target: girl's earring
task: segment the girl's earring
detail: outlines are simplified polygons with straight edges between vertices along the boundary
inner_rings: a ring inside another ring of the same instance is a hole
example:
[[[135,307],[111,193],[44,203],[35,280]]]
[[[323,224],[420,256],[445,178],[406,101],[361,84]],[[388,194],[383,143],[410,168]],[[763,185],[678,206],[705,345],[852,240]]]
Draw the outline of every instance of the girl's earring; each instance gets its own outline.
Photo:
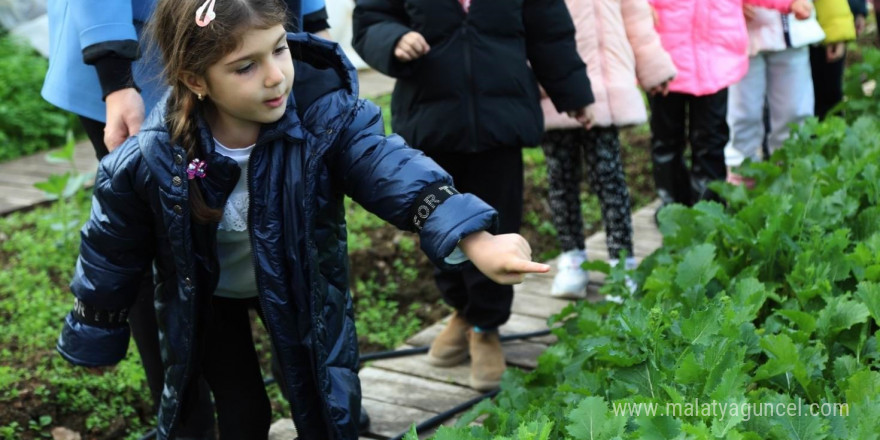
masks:
[[[203,101],[204,100],[204,96],[200,93],[197,93],[197,98],[199,101]]]

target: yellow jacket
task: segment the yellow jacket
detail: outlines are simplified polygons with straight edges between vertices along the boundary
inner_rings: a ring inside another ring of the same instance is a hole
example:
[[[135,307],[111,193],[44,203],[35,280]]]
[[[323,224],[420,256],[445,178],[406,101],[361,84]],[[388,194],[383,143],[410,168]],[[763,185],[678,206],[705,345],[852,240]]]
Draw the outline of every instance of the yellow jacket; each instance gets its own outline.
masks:
[[[815,0],[814,5],[816,12],[817,18],[826,35],[825,44],[852,40],[856,38],[854,19],[847,0]]]

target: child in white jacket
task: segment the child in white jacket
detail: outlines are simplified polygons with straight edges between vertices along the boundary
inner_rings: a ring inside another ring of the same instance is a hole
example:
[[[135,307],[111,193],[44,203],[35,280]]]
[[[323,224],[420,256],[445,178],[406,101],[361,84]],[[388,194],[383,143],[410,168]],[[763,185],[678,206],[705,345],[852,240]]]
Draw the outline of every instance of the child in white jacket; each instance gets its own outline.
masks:
[[[749,37],[749,70],[742,80],[730,87],[727,122],[730,128],[730,139],[725,148],[725,161],[728,168],[727,179],[730,183],[752,185],[751,181],[744,178],[733,169],[741,164],[745,159],[758,160],[762,157],[762,146],[765,141],[769,154],[778,149],[789,136],[791,124],[799,124],[814,113],[814,80],[811,70],[809,46],[823,41],[836,42],[846,37],[825,24],[831,36],[826,39],[826,31],[816,18],[816,13],[827,13],[829,7],[840,13],[847,13],[844,22],[848,24],[852,21],[848,15],[847,0],[816,0],[816,11],[809,19],[802,21],[796,20],[792,15],[765,8],[746,5],[744,9]],[[769,126],[765,126],[764,112],[765,104],[768,111]]]
[[[664,49],[654,28],[651,10],[646,0],[565,0],[575,25],[577,46],[580,56],[585,62],[596,102],[592,105],[594,124],[587,130],[576,120],[558,112],[546,96],[542,102],[545,121],[545,134],[541,144],[546,156],[550,189],[549,198],[553,218],[562,252],[552,290],[553,295],[574,298],[584,298],[589,275],[579,267],[586,257],[582,215],[580,208],[580,186],[582,179],[582,167],[586,165],[588,182],[600,201],[611,263],[615,264],[623,254],[628,267],[634,267],[630,198],[621,161],[618,128],[646,122],[647,114],[638,85],[652,93],[665,93],[668,83],[677,73],[670,57]]]

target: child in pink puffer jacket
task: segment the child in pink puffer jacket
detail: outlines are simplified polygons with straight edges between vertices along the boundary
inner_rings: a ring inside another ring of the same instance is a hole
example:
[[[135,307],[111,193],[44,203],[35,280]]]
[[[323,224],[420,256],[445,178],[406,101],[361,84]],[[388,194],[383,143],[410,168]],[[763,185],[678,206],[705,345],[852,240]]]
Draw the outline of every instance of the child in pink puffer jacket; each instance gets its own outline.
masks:
[[[660,42],[660,38],[654,28],[651,10],[647,0],[565,0],[575,26],[578,52],[586,64],[595,101],[592,106],[593,126],[587,130],[576,120],[556,110],[547,96],[542,101],[546,129],[542,145],[546,157],[549,182],[549,202],[562,253],[551,292],[555,296],[581,298],[586,295],[589,274],[580,267],[586,257],[580,199],[583,166],[586,165],[588,183],[600,201],[611,263],[615,264],[621,253],[625,254],[627,266],[634,267],[630,198],[621,161],[618,127],[644,123],[648,118],[638,86],[653,93],[663,92],[676,73],[675,66]]]
[[[799,19],[807,19],[813,10],[809,0],[649,0],[655,11],[655,26],[660,35],[663,46],[671,55],[679,73],[669,86],[669,95],[650,97],[651,116],[653,173],[658,194],[664,204],[676,202],[690,206],[700,200],[718,198],[707,186],[708,182],[727,178],[723,147],[728,143],[729,131],[726,121],[727,105],[727,87],[739,81],[748,70],[748,38],[743,10],[743,3],[775,9],[785,13],[792,12]],[[684,159],[686,132],[690,141],[692,154],[691,168],[689,171]]]

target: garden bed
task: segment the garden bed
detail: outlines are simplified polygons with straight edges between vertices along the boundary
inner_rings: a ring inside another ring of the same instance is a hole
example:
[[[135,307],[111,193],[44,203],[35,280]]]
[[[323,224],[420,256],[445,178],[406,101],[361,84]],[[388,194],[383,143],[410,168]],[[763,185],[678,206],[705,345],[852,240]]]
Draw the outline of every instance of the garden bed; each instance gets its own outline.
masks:
[[[53,350],[63,318],[69,310],[72,298],[67,288],[77,253],[78,237],[58,230],[56,216],[57,204],[11,215],[0,219],[0,439],[46,439],[52,427],[63,426],[83,434],[83,439],[102,439],[137,438],[153,424],[147,388],[134,345],[127,356],[110,375],[95,376],[68,364]],[[419,249],[416,237],[389,226],[350,202],[348,208],[351,277],[362,354],[390,348],[450,313],[433,283],[431,265]],[[531,243],[536,258],[547,259],[558,253],[546,201],[546,172],[540,148],[523,150],[526,165],[523,233]],[[623,132],[623,146],[628,177],[636,204],[640,206],[653,199],[647,129],[641,126]],[[602,226],[596,197],[588,196],[583,205],[588,235]],[[82,193],[65,207],[83,222],[88,214],[89,194]],[[265,333],[257,319],[254,326],[255,339],[268,375],[269,346]],[[287,409],[275,385],[270,390],[276,417],[286,416]]]

